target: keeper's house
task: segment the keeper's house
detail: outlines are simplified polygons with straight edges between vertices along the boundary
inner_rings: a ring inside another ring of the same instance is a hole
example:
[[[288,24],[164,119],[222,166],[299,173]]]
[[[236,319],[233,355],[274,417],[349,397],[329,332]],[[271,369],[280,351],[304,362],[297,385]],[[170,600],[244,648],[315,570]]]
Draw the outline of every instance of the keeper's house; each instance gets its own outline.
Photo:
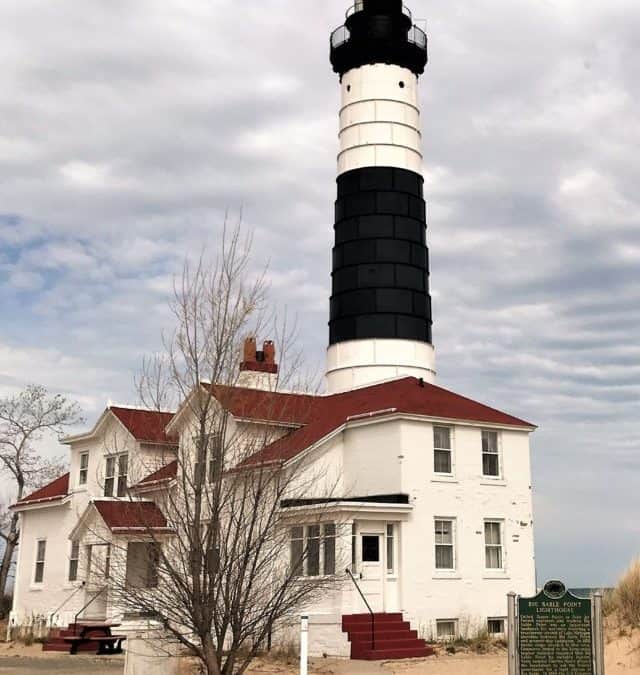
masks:
[[[241,386],[227,390],[222,402],[239,424],[272,426],[277,440],[261,452],[261,458],[292,462],[301,457],[335,469],[338,478],[322,529],[305,515],[319,496],[282,505],[291,510],[291,552],[299,551],[309,539],[317,540],[300,573],[306,575],[345,575],[335,551],[348,551],[350,569],[381,624],[406,619],[422,638],[445,638],[486,626],[492,635],[505,632],[506,593],[534,594],[535,578],[529,439],[533,424],[436,386],[423,181],[418,81],[427,61],[427,40],[400,0],[361,0],[348,12],[346,23],[331,35],[331,60],[342,87],[326,394],[321,396],[275,393],[272,388],[277,368],[271,342],[258,352],[254,341],[246,343]],[[68,439],[71,472],[18,503],[21,531],[12,622],[25,623],[40,615],[68,624],[97,588],[107,589],[86,611],[91,618],[113,618],[135,626],[136,616],[123,616],[108,595],[108,579],[96,573],[110,557],[109,538],[127,546],[127,573],[138,582],[155,583],[141,530],[151,521],[161,534],[168,523],[153,493],[175,480],[175,449],[186,441],[171,414],[113,407],[106,410],[91,432]],[[361,656],[342,628],[352,628],[366,608],[350,580],[310,611],[312,652]],[[366,657],[420,655],[425,646],[402,624],[395,628],[396,636],[406,628],[401,647]],[[145,523],[139,522],[140,509],[131,509],[124,496],[145,502]],[[104,537],[92,538],[97,524]]]

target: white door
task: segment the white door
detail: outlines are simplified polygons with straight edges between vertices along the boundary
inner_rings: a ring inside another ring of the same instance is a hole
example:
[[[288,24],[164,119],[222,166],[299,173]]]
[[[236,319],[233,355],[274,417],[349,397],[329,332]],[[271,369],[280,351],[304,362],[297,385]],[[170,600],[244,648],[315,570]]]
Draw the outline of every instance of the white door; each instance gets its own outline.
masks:
[[[90,603],[83,612],[81,618],[86,620],[93,619],[105,619],[107,610],[107,588],[110,560],[110,547],[106,544],[95,544],[87,547],[87,583],[85,589],[85,603]]]
[[[359,570],[361,574],[360,586],[373,612],[384,612],[383,573],[383,534],[373,532],[371,533],[363,532],[360,536],[360,553]]]

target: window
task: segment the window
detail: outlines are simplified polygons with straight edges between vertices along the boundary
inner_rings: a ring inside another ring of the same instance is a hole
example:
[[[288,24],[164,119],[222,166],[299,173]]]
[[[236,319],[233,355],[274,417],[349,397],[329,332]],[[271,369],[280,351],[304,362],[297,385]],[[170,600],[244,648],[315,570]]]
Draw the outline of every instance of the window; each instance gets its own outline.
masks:
[[[87,483],[88,475],[89,453],[82,453],[80,456],[79,485],[84,485]]]
[[[306,576],[320,576],[320,525],[313,525],[307,527],[307,565]]]
[[[304,548],[304,527],[300,526],[291,527],[290,533],[291,537],[290,542],[290,557],[292,570],[295,576],[303,576]]]
[[[35,583],[42,583],[44,578],[45,561],[46,551],[46,540],[37,540],[36,552],[35,573],[34,579]]]
[[[127,548],[126,579],[126,583],[132,587],[141,588],[154,588],[158,586],[160,558],[161,553],[159,544],[155,543],[129,542]]]
[[[502,533],[502,522],[498,521],[485,521],[484,525],[485,537],[485,557],[487,569],[503,569],[503,556]]]
[[[388,575],[393,575],[395,570],[394,551],[395,529],[395,524],[389,523],[386,527],[386,570]]]
[[[380,562],[380,535],[362,535],[362,562]]]
[[[336,560],[336,527],[334,523],[325,523],[305,526],[299,525],[290,528],[290,562],[294,576],[312,576],[331,575],[335,574]]]
[[[113,496],[114,488],[115,477],[116,457],[107,457],[106,462],[105,474],[104,489],[104,496],[110,497]]]
[[[444,620],[436,620],[436,629],[437,639],[443,641],[449,641],[454,640],[457,636],[457,620],[453,619],[448,619]]]
[[[79,558],[80,552],[80,543],[74,540],[71,544],[71,548],[69,560],[69,566],[68,581],[76,581],[78,577]]]
[[[335,574],[336,556],[336,528],[334,523],[328,523],[324,525],[323,530],[324,566],[323,571],[325,575],[331,575]]]
[[[493,477],[500,477],[500,468],[498,444],[498,432],[486,430],[482,430],[482,453],[483,475]]]
[[[497,637],[504,636],[505,632],[505,620],[502,618],[489,618],[487,626],[488,634],[493,637]]]
[[[455,569],[454,543],[454,521],[450,519],[444,520],[435,520],[435,551],[436,569],[443,570],[451,570]]]
[[[218,466],[220,461],[221,443],[221,439],[219,434],[213,434],[208,437],[208,450],[209,454],[208,471],[208,479],[209,483],[215,482],[218,471]]]
[[[115,491],[115,496],[120,497],[126,496],[128,479],[128,454],[121,454],[106,457],[104,488],[104,496],[109,497],[113,497]]]
[[[124,454],[118,456],[118,469],[117,492],[117,497],[125,497],[127,489],[128,469],[128,454]]]
[[[108,579],[110,576],[111,552],[111,545],[106,543],[105,554],[104,573],[104,577]]]
[[[451,474],[452,472],[451,432],[449,427],[434,427],[434,473]]]

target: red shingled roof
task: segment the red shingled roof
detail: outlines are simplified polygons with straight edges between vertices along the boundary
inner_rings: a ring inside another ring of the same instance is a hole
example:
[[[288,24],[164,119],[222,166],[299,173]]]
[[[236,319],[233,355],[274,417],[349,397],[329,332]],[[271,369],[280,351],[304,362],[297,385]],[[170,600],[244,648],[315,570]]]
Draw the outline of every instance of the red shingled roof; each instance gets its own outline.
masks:
[[[417,378],[409,377],[325,397],[304,397],[312,400],[306,415],[308,421],[305,425],[264,448],[241,464],[248,465],[262,462],[285,461],[295,456],[347,422],[351,418],[359,416],[377,416],[385,414],[407,414],[496,425],[535,428],[531,423],[431,384],[420,382]]]
[[[148,487],[154,484],[164,482],[173,479],[177,474],[177,460],[174,460],[146,477],[138,483],[136,487]]]
[[[27,496],[23,498],[10,508],[32,504],[44,503],[61,499],[68,495],[69,483],[69,472],[58,478]]]
[[[145,501],[135,502],[129,501],[99,500],[92,502],[102,518],[111,531],[118,534],[131,534],[146,530],[152,530],[156,532],[164,530],[169,531],[165,516],[154,502]]]
[[[110,406],[110,410],[138,441],[162,444],[169,444],[173,445],[177,444],[177,439],[166,436],[165,429],[175,413]]]
[[[219,385],[203,385],[210,386],[213,396],[235,417],[249,419],[258,421],[262,420],[298,426],[308,423],[312,418],[315,404],[321,397],[305,394],[291,394],[254,389]]]

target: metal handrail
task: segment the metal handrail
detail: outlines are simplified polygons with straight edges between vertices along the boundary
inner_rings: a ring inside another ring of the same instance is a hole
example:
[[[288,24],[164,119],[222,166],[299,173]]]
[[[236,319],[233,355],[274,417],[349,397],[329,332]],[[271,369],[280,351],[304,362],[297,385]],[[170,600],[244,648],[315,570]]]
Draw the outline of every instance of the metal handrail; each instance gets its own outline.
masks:
[[[74,618],[74,636],[77,631],[77,621],[80,614],[88,607],[92,604],[97,597],[107,590],[107,586],[105,586],[102,588],[77,612]]]
[[[371,647],[372,651],[375,650],[375,615],[368,602],[365,596],[359,586],[357,582],[350,569],[347,567],[345,571],[350,577],[363,600],[371,616]]]
[[[355,0],[355,3],[347,10],[346,14],[346,18],[348,18],[352,15],[359,12],[364,10],[364,0]],[[408,7],[403,4],[402,9],[403,14],[412,20],[412,12]]]
[[[50,614],[51,618],[52,617],[56,616],[61,609],[68,603],[70,599],[74,597],[76,593],[77,593],[84,588],[86,582],[83,581],[80,586],[77,587],[63,602],[57,609]]]
[[[351,36],[349,30],[344,24],[335,29],[331,34],[330,41],[331,47],[335,49],[349,41]],[[427,36],[425,32],[415,25],[409,29],[407,37],[408,42],[417,46],[422,49],[426,49],[427,45]]]

